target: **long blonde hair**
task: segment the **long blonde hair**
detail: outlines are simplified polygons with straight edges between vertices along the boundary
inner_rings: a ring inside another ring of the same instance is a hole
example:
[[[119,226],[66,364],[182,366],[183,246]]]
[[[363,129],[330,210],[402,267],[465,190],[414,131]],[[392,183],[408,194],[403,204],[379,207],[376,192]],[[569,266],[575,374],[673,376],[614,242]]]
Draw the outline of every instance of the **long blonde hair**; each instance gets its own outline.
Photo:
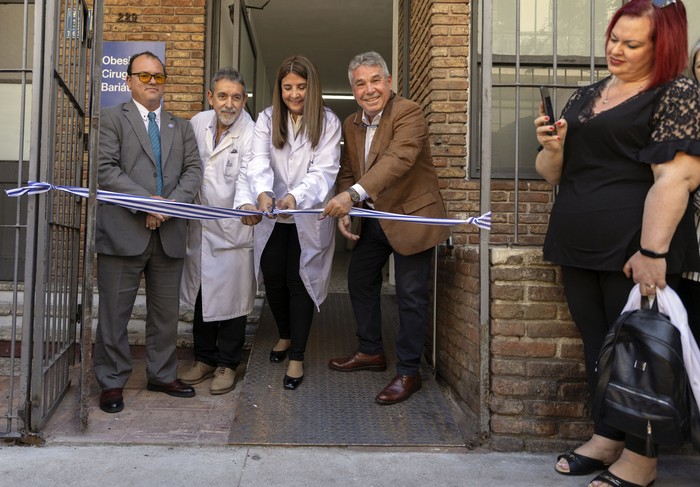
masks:
[[[288,109],[282,98],[281,87],[282,79],[292,72],[306,80],[306,90],[304,102],[304,109],[300,131],[307,134],[314,149],[318,144],[322,135],[324,120],[324,109],[320,79],[316,68],[308,58],[298,55],[288,57],[283,61],[278,70],[274,87],[272,106],[273,110],[272,119],[272,143],[278,150],[283,147],[288,138],[287,127]]]

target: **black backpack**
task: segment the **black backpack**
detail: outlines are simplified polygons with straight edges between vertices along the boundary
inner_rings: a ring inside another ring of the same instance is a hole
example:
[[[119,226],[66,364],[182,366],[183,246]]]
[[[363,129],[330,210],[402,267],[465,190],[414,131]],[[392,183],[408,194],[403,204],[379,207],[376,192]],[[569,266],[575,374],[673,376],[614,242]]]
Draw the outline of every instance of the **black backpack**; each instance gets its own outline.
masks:
[[[617,429],[646,440],[647,454],[651,456],[654,452],[654,444],[680,446],[690,435],[690,409],[693,396],[689,386],[683,359],[680,333],[667,316],[659,312],[656,301],[649,309],[647,298],[642,298],[642,309],[628,311],[621,314],[606,336],[597,363],[598,381],[593,400],[593,417]]]

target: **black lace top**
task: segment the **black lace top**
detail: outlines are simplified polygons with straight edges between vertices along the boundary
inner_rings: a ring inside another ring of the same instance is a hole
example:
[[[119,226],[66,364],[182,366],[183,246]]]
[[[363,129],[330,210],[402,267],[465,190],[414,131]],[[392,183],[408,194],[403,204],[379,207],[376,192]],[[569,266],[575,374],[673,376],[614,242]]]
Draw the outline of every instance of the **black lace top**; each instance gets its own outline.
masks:
[[[643,92],[608,110],[596,114],[593,108],[609,77],[597,83],[577,90],[567,103],[563,111],[568,127],[564,151],[564,164],[558,192],[553,208],[543,250],[545,259],[557,264],[607,271],[621,271],[626,260],[639,249],[645,196],[655,180],[650,164],[661,164],[672,160],[678,151],[700,156],[700,87],[690,79],[678,78],[655,89]],[[674,235],[667,260],[667,272],[671,274],[687,270],[700,270],[700,261],[690,205]]]

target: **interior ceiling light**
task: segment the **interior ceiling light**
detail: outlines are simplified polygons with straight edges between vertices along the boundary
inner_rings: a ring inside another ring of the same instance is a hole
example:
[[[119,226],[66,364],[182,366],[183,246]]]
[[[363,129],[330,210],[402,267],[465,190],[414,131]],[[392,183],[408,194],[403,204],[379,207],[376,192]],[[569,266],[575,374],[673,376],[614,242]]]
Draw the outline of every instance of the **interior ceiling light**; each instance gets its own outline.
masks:
[[[322,95],[323,99],[336,100],[353,100],[355,99],[353,95],[330,94],[329,94],[324,94]]]

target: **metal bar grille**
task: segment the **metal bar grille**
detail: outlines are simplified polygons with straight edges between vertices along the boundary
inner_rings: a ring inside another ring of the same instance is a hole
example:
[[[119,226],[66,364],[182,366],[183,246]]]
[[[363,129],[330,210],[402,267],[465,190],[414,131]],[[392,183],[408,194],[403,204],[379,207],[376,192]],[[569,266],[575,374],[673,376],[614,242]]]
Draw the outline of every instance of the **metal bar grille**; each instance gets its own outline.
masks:
[[[21,277],[24,271],[27,204],[25,200],[13,199],[13,201],[4,200],[0,229],[4,239],[1,259],[0,294],[2,302],[0,315],[3,349],[0,355],[0,393],[0,438],[16,438],[22,435],[22,413],[23,397],[20,392],[20,377],[28,375],[26,364],[22,364],[19,357],[19,340],[22,327],[23,285]],[[25,129],[30,117],[29,108],[32,86],[31,54],[32,46],[30,23],[33,19],[34,6],[27,0],[20,4],[1,5],[0,24],[7,22],[22,26],[12,52],[19,54],[12,60],[16,65],[0,70],[0,86],[14,90],[18,88],[18,111],[11,116],[18,122],[17,138],[9,141],[15,153],[2,158],[2,189],[23,184],[26,179],[28,167],[27,161],[28,151],[25,145]],[[6,105],[0,111],[7,110]]]
[[[488,5],[493,12],[489,19],[489,26],[493,31],[493,39],[481,41],[481,35],[473,37],[480,41],[475,58],[478,73],[483,81],[475,77],[476,84],[485,85],[488,73],[491,80],[481,92],[491,93],[489,128],[493,138],[489,147],[482,147],[483,139],[480,135],[484,118],[480,113],[486,106],[481,96],[473,100],[471,152],[470,177],[481,178],[482,186],[487,176],[483,163],[487,152],[490,156],[489,178],[504,180],[496,183],[498,190],[507,192],[503,202],[497,201],[501,219],[497,219],[492,235],[498,243],[541,244],[542,236],[538,228],[530,228],[534,221],[535,227],[541,221],[531,214],[531,200],[523,196],[530,188],[526,180],[541,180],[534,167],[537,145],[532,126],[539,104],[539,86],[543,85],[551,87],[556,111],[559,115],[565,102],[578,86],[590,83],[607,75],[602,38],[602,33],[612,12],[622,4],[622,0],[589,0],[575,4],[557,0],[485,0],[478,5]],[[573,8],[580,9],[585,14],[572,16]],[[487,28],[477,22],[474,27],[481,30]]]
[[[30,308],[32,328],[31,341],[32,371],[30,382],[29,429],[38,432],[70,385],[69,371],[75,359],[81,245],[81,200],[68,194],[51,194],[37,200],[36,218],[29,218],[29,225],[35,225],[31,234],[36,236],[36,259],[30,279],[33,283],[35,305]],[[42,63],[42,81],[44,88],[41,99],[41,121],[39,126],[41,145],[37,159],[36,173],[42,180],[58,185],[82,185],[84,163],[85,103],[87,33],[88,10],[83,0],[63,0],[46,4],[45,42]]]

